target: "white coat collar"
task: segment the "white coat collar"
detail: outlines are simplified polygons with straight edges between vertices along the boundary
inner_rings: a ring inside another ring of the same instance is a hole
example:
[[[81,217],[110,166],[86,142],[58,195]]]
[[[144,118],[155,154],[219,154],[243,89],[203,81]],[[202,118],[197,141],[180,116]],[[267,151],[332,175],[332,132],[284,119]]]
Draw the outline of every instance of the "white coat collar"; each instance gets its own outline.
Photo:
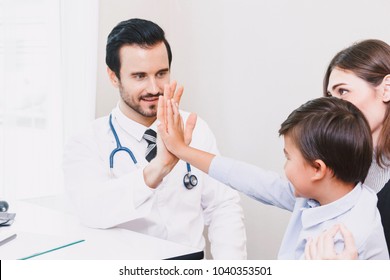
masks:
[[[123,130],[133,137],[138,141],[141,141],[145,132],[148,128],[150,128],[156,131],[157,131],[157,120],[149,127],[145,127],[145,126],[139,123],[134,121],[126,116],[120,109],[118,104],[112,111],[112,115],[113,123],[117,123],[118,126]]]

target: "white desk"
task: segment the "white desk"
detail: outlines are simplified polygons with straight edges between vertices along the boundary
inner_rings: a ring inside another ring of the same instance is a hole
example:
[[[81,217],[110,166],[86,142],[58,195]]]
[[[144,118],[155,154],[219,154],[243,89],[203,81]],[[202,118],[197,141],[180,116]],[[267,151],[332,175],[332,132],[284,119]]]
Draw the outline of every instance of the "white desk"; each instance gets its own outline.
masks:
[[[172,242],[123,229],[116,228],[103,230],[89,228],[82,226],[74,215],[58,210],[62,208],[56,201],[57,198],[53,197],[51,201],[47,198],[36,202],[28,202],[24,201],[10,202],[10,207],[9,212],[16,212],[16,219],[12,226],[0,228],[1,234],[14,232],[18,234],[16,238],[8,243],[0,246],[0,259],[20,259],[43,250],[47,250],[51,247],[56,247],[79,240],[86,240],[77,244],[34,257],[33,259],[88,259],[92,260],[101,259],[112,259],[116,260],[125,259],[136,259],[140,260],[153,259],[164,259],[192,253],[199,251],[198,249],[185,246]],[[51,203],[53,207],[46,207]]]

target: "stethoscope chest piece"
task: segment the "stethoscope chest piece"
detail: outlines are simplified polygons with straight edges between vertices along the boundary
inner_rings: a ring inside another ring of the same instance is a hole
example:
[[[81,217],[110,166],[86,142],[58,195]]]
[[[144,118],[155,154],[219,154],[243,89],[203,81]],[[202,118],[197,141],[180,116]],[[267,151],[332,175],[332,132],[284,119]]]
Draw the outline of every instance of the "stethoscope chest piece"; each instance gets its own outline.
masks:
[[[198,183],[198,180],[196,176],[194,175],[190,175],[192,174],[188,173],[184,176],[183,181],[184,185],[187,189],[191,189],[195,187]]]
[[[191,189],[195,187],[198,183],[198,180],[196,176],[191,174],[191,167],[189,163],[186,163],[187,171],[183,178],[183,183],[186,188],[190,190]]]

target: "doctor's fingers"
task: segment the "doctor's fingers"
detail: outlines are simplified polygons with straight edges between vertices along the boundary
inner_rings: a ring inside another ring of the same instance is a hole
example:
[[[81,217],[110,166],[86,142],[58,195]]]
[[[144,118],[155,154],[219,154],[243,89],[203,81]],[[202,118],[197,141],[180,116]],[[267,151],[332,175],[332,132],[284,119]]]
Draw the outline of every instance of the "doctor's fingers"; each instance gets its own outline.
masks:
[[[170,100],[171,104],[171,107],[173,112],[173,116],[174,124],[183,128],[183,125],[181,116],[179,111],[178,104],[172,99]]]
[[[160,123],[159,126],[162,126],[166,131],[167,127],[166,112],[166,101],[165,97],[161,96],[160,95],[158,102],[157,114],[157,118]]]
[[[176,103],[180,104],[180,101],[184,90],[183,86],[178,86],[177,88],[177,83],[176,81],[172,81],[170,84],[166,84],[164,87],[164,96],[168,99],[174,99]]]
[[[171,133],[174,128],[175,123],[174,114],[173,110],[172,103],[171,99],[167,99],[169,100],[166,100],[166,120],[168,129],[168,133]]]
[[[173,136],[176,137],[182,138],[184,142],[184,128],[181,116],[179,112],[178,105],[171,99],[172,100],[168,100],[167,111],[167,112],[168,134]]]
[[[171,85],[170,83],[171,94],[171,98],[176,102],[174,103],[180,104],[181,98],[183,94],[184,90],[184,87],[182,86],[178,86],[177,88],[177,83],[176,81],[172,81]]]
[[[185,130],[184,131],[184,140],[185,144],[189,145],[191,143],[192,139],[192,135],[194,128],[195,128],[197,119],[197,115],[193,113],[191,113],[187,119],[185,127],[184,126],[183,120],[179,110],[178,104],[172,99],[171,98],[170,106],[172,109],[173,117],[173,121],[172,125],[174,125],[175,129],[179,129],[181,131]],[[172,130],[172,127],[170,127],[169,130]],[[170,113],[167,114],[170,115]]]
[[[169,84],[165,84],[164,87],[164,94],[163,94],[166,99],[170,99],[174,96],[174,92],[176,89],[177,84],[176,81],[173,81]]]

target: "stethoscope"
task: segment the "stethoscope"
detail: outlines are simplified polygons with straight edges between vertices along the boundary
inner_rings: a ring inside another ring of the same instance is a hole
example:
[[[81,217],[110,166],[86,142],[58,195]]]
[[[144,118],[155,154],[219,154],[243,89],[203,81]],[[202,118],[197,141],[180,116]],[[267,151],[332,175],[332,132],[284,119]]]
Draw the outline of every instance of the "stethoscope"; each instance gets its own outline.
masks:
[[[129,155],[136,166],[138,166],[138,163],[132,151],[128,148],[121,145],[119,138],[115,129],[112,122],[112,114],[110,114],[109,119],[109,125],[112,132],[115,138],[116,143],[117,147],[112,151],[109,157],[110,170],[110,174],[113,174],[114,161],[114,157],[117,152],[123,151]],[[184,176],[183,178],[183,182],[184,186],[188,189],[192,189],[193,188],[198,184],[198,180],[196,176],[191,174],[191,167],[189,163],[186,163],[187,168],[187,172]]]

